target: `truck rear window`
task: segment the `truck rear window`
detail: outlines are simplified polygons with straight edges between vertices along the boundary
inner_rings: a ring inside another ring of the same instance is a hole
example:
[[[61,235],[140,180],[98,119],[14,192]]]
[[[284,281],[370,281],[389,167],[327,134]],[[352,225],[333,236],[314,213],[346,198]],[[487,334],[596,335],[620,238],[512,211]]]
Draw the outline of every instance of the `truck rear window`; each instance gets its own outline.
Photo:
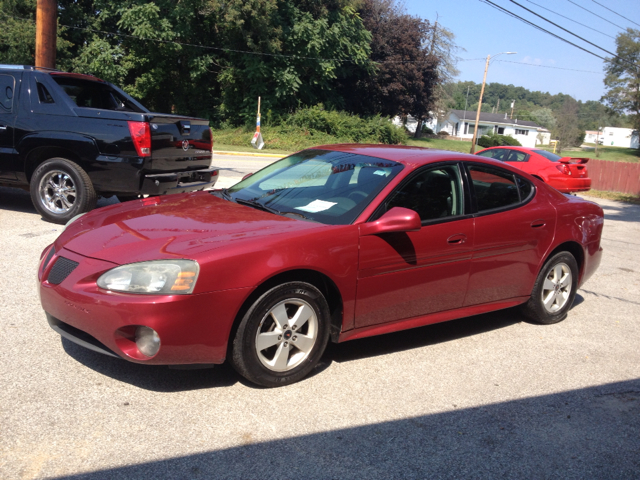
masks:
[[[143,113],[138,107],[125,96],[113,89],[110,85],[94,81],[57,75],[52,77],[57,84],[63,89],[68,96],[78,107],[123,111],[129,111]]]

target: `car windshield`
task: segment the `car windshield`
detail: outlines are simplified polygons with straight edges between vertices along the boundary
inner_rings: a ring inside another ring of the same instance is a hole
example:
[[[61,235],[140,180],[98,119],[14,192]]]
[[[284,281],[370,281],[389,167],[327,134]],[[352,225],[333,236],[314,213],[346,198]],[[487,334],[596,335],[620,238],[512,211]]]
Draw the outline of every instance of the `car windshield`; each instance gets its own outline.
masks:
[[[223,192],[225,197],[238,203],[270,211],[277,214],[301,218],[332,225],[348,224],[353,222],[368,204],[403,167],[399,163],[372,157],[343,152],[309,149],[295,154],[278,161],[259,171]]]
[[[543,150],[531,150],[535,153],[544,157],[549,160],[553,162],[558,162],[562,157],[556,154]]]

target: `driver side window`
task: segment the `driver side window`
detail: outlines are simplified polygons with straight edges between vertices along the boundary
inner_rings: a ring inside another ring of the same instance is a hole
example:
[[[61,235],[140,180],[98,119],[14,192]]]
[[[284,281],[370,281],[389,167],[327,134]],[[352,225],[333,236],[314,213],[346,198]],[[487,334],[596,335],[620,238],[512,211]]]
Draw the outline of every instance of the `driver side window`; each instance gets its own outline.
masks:
[[[387,203],[387,211],[394,207],[403,207],[416,211],[423,222],[436,219],[442,219],[463,214],[463,206],[461,185],[459,169],[456,165],[448,165],[425,170],[415,175],[412,179],[393,195]]]

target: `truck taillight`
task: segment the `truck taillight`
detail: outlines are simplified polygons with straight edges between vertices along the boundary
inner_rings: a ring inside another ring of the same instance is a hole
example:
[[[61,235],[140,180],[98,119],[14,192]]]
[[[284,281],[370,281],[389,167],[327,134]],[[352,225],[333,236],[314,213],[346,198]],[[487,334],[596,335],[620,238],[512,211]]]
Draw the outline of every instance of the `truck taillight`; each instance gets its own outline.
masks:
[[[151,136],[149,124],[148,122],[143,122],[129,121],[128,124],[132,140],[136,149],[138,156],[145,157],[151,155]]]

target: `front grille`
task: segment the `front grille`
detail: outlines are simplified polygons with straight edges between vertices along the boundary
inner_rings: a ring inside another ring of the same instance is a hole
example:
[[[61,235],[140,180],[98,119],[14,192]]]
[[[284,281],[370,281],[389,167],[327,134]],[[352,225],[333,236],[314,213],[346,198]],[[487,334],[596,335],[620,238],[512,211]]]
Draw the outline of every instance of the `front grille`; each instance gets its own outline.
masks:
[[[48,282],[51,284],[58,285],[68,277],[79,264],[79,263],[71,260],[64,257],[59,257],[56,261],[50,272],[48,276]]]

